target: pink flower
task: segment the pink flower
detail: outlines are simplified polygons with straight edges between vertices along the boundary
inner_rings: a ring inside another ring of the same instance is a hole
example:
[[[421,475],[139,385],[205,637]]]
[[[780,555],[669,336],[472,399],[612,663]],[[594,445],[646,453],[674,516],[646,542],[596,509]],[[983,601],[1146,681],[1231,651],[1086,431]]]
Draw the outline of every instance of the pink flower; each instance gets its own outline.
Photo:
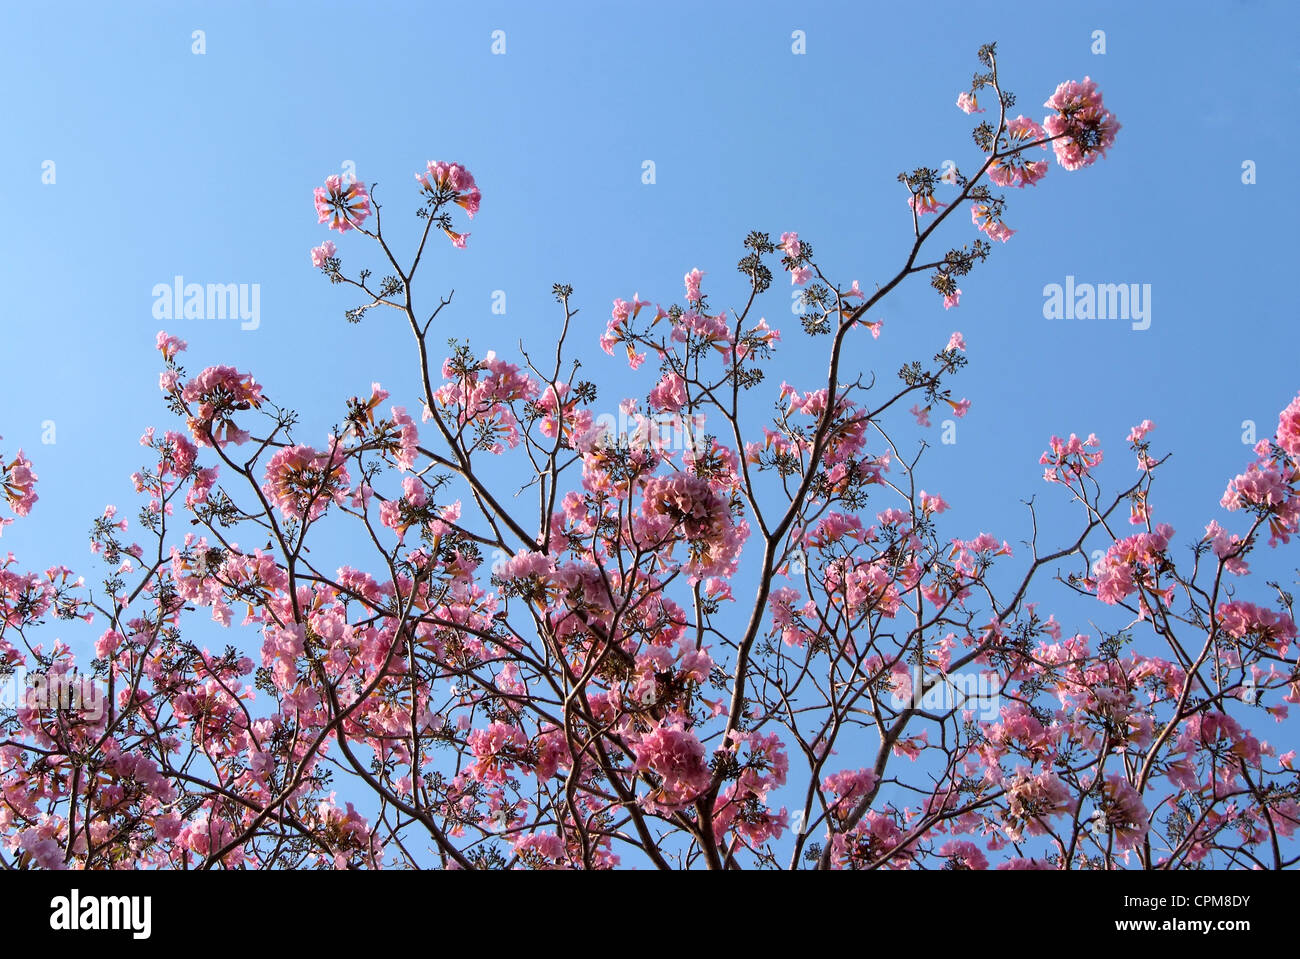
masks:
[[[913,194],[908,196],[908,206],[919,215],[935,213],[941,208],[948,205],[937,201],[932,193],[925,194]]]
[[[981,229],[992,239],[997,241],[1004,242],[1012,236],[1016,231],[1009,228],[1003,223],[999,221],[986,223]]]
[[[659,783],[648,798],[647,806],[667,810],[683,809],[709,786],[711,778],[705,759],[705,750],[695,734],[678,724],[654,728],[635,745],[637,771],[653,773]]]
[[[953,332],[944,351],[966,351],[966,345],[962,333],[958,332]]]
[[[17,843],[31,859],[32,863],[46,870],[61,870],[67,868],[64,858],[64,851],[58,839],[44,835],[42,829],[33,827],[23,829],[16,835]]]
[[[419,477],[409,476],[404,478],[402,482],[403,490],[403,498],[412,506],[417,508],[425,506],[428,501],[426,485]]]
[[[343,233],[355,227],[359,227],[371,213],[371,200],[362,181],[353,181],[345,185],[340,175],[332,175],[326,179],[324,187],[316,187],[314,193],[319,223],[331,222],[329,229]]]
[[[929,417],[930,409],[928,406],[922,409],[916,404],[908,410],[915,418],[919,426],[925,427],[929,427],[931,424]]]
[[[502,566],[498,576],[503,580],[529,579],[527,578],[547,579],[555,573],[555,563],[545,554],[521,549],[508,561]]]
[[[527,737],[516,727],[502,722],[494,722],[486,729],[473,730],[466,739],[476,760],[471,772],[477,780],[489,783],[502,783],[506,781],[508,771],[516,765],[515,759],[528,743]]]
[[[316,520],[323,513],[331,501],[342,503],[351,480],[343,463],[343,450],[335,448],[333,456],[325,452],[318,452],[305,444],[279,449],[267,466],[265,483],[261,489],[287,518]]]
[[[1133,492],[1130,507],[1130,525],[1144,525],[1150,517],[1150,510],[1146,492],[1141,490]]]
[[[184,436],[174,431],[167,431],[159,450],[163,455],[163,462],[159,470],[162,475],[170,473],[179,478],[188,476],[196,460],[197,450]]]
[[[563,840],[553,832],[537,832],[525,835],[517,835],[510,838],[515,853],[526,863],[534,863],[540,860],[545,863],[566,861],[567,857]]]
[[[313,266],[317,268],[323,268],[327,260],[334,257],[336,253],[336,245],[331,241],[328,240],[319,246],[311,249],[311,258]]]
[[[979,108],[976,97],[967,92],[962,92],[957,99],[956,105],[967,114],[981,113],[986,111],[982,108]]]
[[[218,467],[208,467],[200,469],[194,478],[190,490],[186,495],[185,505],[190,508],[208,502],[208,498],[218,476]]]
[[[797,268],[791,271],[792,285],[800,286],[806,284],[813,274],[812,268],[803,267]]]
[[[944,512],[949,508],[947,503],[938,495],[929,495],[923,489],[919,495],[923,512],[927,514],[938,514]]]
[[[1273,644],[1275,649],[1279,643],[1284,647],[1287,642],[1297,638],[1296,626],[1287,612],[1269,610],[1244,601],[1237,601],[1219,605],[1217,615],[1222,631],[1237,639],[1251,637]]]
[[[1106,824],[1114,833],[1116,847],[1120,849],[1132,849],[1142,844],[1149,828],[1148,822],[1149,814],[1139,793],[1122,775],[1112,775],[1107,777],[1102,790],[1102,807],[1104,811]]]
[[[31,508],[39,498],[34,490],[38,476],[31,470],[32,462],[25,457],[23,451],[19,449],[14,459],[7,465],[0,468],[0,487],[14,514],[18,516],[27,516]]]
[[[1156,575],[1174,531],[1168,524],[1160,524],[1154,532],[1143,532],[1114,542],[1105,555],[1096,565],[1091,583],[1095,587],[1098,601],[1110,605],[1121,602],[1141,586],[1153,593],[1157,589]]]
[[[988,205],[977,203],[972,205],[972,222],[992,239],[1003,242],[1010,238],[1016,231],[1010,229],[999,219],[995,215]]]
[[[481,194],[471,173],[460,164],[428,160],[426,172],[414,174],[424,193],[429,194],[436,206],[450,200],[465,209],[470,219],[479,211],[481,200]],[[457,232],[445,227],[444,232],[457,248],[464,249],[469,234]]]
[[[1300,462],[1300,394],[1298,394],[1280,414],[1276,438],[1277,445],[1290,455],[1293,460]]]
[[[1237,555],[1232,555],[1240,550],[1242,541],[1241,537],[1235,534],[1230,534],[1215,521],[1211,521],[1207,526],[1205,535],[1202,539],[1211,543],[1211,549],[1218,558],[1225,559],[1224,568],[1227,572],[1236,575],[1246,575],[1249,571],[1249,566]]]
[[[811,536],[807,537],[808,543],[819,547],[839,541],[847,536],[864,542],[868,538],[860,519],[855,515],[832,512],[816,526]]]
[[[1144,419],[1142,423],[1132,428],[1127,437],[1127,441],[1132,444],[1139,444],[1151,430],[1155,428],[1155,424],[1148,419]]]
[[[651,391],[648,402],[651,409],[669,412],[674,412],[680,409],[687,402],[686,382],[677,374],[671,371],[666,373]]]
[[[435,536],[443,536],[454,529],[451,525],[459,521],[461,514],[461,502],[457,500],[439,510],[438,518],[431,520],[428,525],[429,532]]]
[[[1300,480],[1300,470],[1289,460],[1283,459],[1280,465],[1266,457],[1262,458],[1230,482],[1219,503],[1230,512],[1245,508],[1269,517],[1269,546],[1291,542],[1291,535],[1300,529],[1300,493],[1296,489],[1296,482]],[[1265,441],[1260,441],[1260,447],[1269,448]]]
[[[955,289],[953,293],[945,295],[943,303],[946,310],[959,305],[959,300],[962,294],[961,289]]]
[[[821,789],[836,799],[831,809],[841,816],[847,814],[858,802],[875,788],[878,778],[874,771],[870,769],[846,770],[824,777]]]
[[[455,201],[469,210],[471,197],[475,211],[481,197],[473,176],[463,165],[438,161],[428,161],[426,173],[414,175],[423,190],[432,194],[445,191],[457,194]]]
[[[518,367],[500,360],[493,351],[488,351],[478,367],[453,379],[435,391],[434,400],[438,405],[451,408],[461,424],[491,425],[493,433],[504,436],[507,445],[513,448],[520,440],[519,425],[511,408],[511,403],[536,399],[538,395],[538,385],[521,372]],[[453,378],[452,361],[449,357],[443,367],[443,376]],[[498,442],[489,448],[498,455],[504,449]]]
[[[1057,112],[1044,120],[1043,125],[1049,135],[1054,137],[1053,145],[1058,163],[1068,170],[1076,170],[1091,164],[1100,156],[1104,157],[1121,126],[1103,104],[1101,94],[1088,76],[1083,82],[1070,81],[1060,84],[1044,106]]]
[[[1292,493],[1283,474],[1277,468],[1252,464],[1246,472],[1235,477],[1229,484],[1221,500],[1221,505],[1232,512],[1243,505],[1265,508],[1276,508],[1285,504]]]
[[[419,441],[418,430],[412,418],[403,406],[391,406],[390,411],[392,426],[396,431],[395,444],[385,450],[393,455],[393,460],[398,467],[405,471],[413,470],[419,449],[418,445]],[[383,396],[387,398],[388,392],[380,390]]]
[[[1072,479],[1085,475],[1102,461],[1103,453],[1099,446],[1099,442],[1094,434],[1090,434],[1086,440],[1081,440],[1072,432],[1068,441],[1054,435],[1050,442],[1050,449],[1042,454],[1039,463],[1050,467],[1044,474],[1045,481],[1069,483]]]
[[[693,303],[701,300],[700,284],[702,276],[706,275],[696,267],[685,275],[686,300]]]
[[[639,300],[639,294],[634,293],[632,303],[622,299],[615,299],[610,319],[605,332],[600,339],[600,346],[610,356],[614,356],[614,346],[624,342],[630,368],[635,370],[644,362],[647,354],[635,352],[635,336],[629,328],[630,323],[649,302]],[[656,324],[669,315],[659,308],[652,325]]]
[[[707,480],[694,474],[678,473],[668,476],[653,476],[645,482],[642,511],[648,516],[663,516],[671,519],[673,528],[678,528],[685,537],[693,539],[707,539],[717,537],[728,523],[729,513],[725,500],[712,490]]]
[[[691,547],[688,565],[692,580],[713,576],[730,576],[738,565],[741,548],[749,530],[747,524],[735,522],[726,497],[714,488],[709,480],[695,473],[678,473],[650,477],[644,482],[638,538],[643,545],[655,545],[670,551],[675,542],[685,539]]]
[[[954,869],[975,870],[984,870],[988,868],[988,860],[981,850],[975,845],[968,841],[953,840],[946,843],[939,849],[939,854],[948,858]]]
[[[1007,819],[1004,825],[1007,835],[1018,842],[1026,830],[1031,835],[1040,835],[1047,831],[1047,820],[1066,813],[1070,800],[1070,789],[1050,770],[1034,775],[1022,769],[1007,786]]]
[[[230,366],[216,366],[207,368],[183,386],[180,397],[186,404],[198,404],[197,415],[188,420],[188,425],[196,441],[201,445],[215,444],[220,446],[228,443],[241,444],[249,438],[249,434],[234,425],[233,416],[235,412],[261,407],[262,389],[250,374],[243,374]]]
[[[1030,119],[1020,116],[1007,124],[1007,135],[1009,152],[998,157],[990,167],[988,173],[990,181],[999,186],[1021,188],[1034,185],[1045,176],[1049,163],[1045,160],[1025,160],[1023,150],[1029,144],[1044,140],[1046,135],[1042,127]],[[1039,144],[1041,150],[1048,149],[1045,141]]]
[[[796,232],[783,232],[781,236],[780,248],[791,258],[799,258],[801,251],[801,245]]]
[[[734,601],[729,583],[725,580],[715,577],[710,577],[705,584],[706,592],[710,599],[732,601]]]
[[[156,348],[162,353],[165,360],[170,360],[180,352],[186,350],[187,346],[186,342],[178,337],[168,334],[164,331],[159,331],[156,338]]]
[[[94,646],[96,658],[103,659],[111,658],[120,646],[124,639],[123,635],[114,630],[110,629],[102,634]]]
[[[672,338],[675,342],[686,342],[687,336],[692,334],[702,341],[714,347],[724,358],[729,356],[732,344],[732,334],[725,320],[725,313],[717,316],[711,316],[694,309],[690,309],[681,314],[673,327]]]
[[[476,188],[464,194],[458,195],[453,202],[465,209],[468,217],[472,219],[479,209],[481,200],[481,194]]]

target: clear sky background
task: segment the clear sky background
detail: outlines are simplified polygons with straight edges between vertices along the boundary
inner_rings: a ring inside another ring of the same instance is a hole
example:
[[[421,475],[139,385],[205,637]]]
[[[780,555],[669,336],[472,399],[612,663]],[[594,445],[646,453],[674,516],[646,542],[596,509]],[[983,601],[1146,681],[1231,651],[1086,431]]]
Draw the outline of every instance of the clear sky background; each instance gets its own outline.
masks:
[[[651,363],[637,380],[595,346],[615,297],[680,301],[684,272],[699,266],[714,307],[743,305],[745,288],[734,268],[748,230],[798,230],[832,278],[871,289],[902,265],[912,229],[898,172],[950,160],[973,172],[981,160],[955,96],[969,85],[978,45],[996,39],[1004,83],[1035,120],[1058,82],[1091,75],[1124,127],[1107,159],[1074,174],[1054,165],[1039,187],[1011,193],[1006,222],[1019,232],[962,282],[962,305],[948,312],[920,276],[882,303],[883,337],[854,339],[855,360],[889,380],[904,361],[930,358],[956,329],[966,334],[971,364],[952,385],[974,404],[950,447],[933,431],[922,485],[951,502],[949,536],[988,530],[1016,544],[1029,531],[1022,498],[1059,501],[1036,461],[1052,434],[1097,432],[1110,456],[1101,478],[1111,490],[1136,478],[1124,434],[1150,417],[1155,452],[1175,451],[1157,486],[1154,512],[1189,544],[1220,511],[1224,484],[1249,462],[1243,420],[1267,437],[1300,384],[1295,337],[1298,9],[1293,2],[1022,4],[661,2],[649,3],[81,3],[3,6],[6,145],[0,156],[11,207],[0,248],[8,282],[0,317],[0,452],[24,447],[41,479],[35,512],[3,533],[25,569],[63,562],[98,579],[86,548],[90,521],[111,501],[133,518],[138,507],[127,476],[144,463],[137,440],[145,427],[176,428],[157,389],[159,327],[189,340],[188,370],[224,362],[252,372],[274,400],[304,413],[301,441],[319,444],[349,398],[379,381],[412,410],[419,397],[410,334],[377,311],[359,326],[341,318],[354,299],[310,267],[309,248],[335,238],[347,272],[378,264],[364,239],[317,226],[310,191],[349,160],[385,206],[385,226],[399,245],[415,236],[416,173],[432,158],[467,164],[484,192],[467,251],[436,242],[416,282],[426,302],[455,288],[445,332],[515,359],[515,342],[551,346],[561,318],[549,292],[552,282],[572,283],[585,375],[606,386],[602,409],[653,386]],[[1044,320],[1043,288],[1070,275],[1080,282],[1151,284],[1151,326],[1139,332],[1122,320]],[[260,328],[242,331],[238,320],[154,320],[152,288],[181,274],[187,282],[260,284]],[[806,346],[781,276],[759,310],[785,334],[769,397],[783,377],[808,390],[824,383],[824,339]],[[961,210],[942,231],[935,253],[978,236]],[[1044,531],[1052,545],[1076,531],[1063,515]],[[493,290],[507,292],[506,315],[491,313]],[[505,31],[505,55],[492,54],[492,31]],[[1243,162],[1254,161],[1257,183],[1242,184]],[[1094,30],[1105,31],[1106,54],[1093,54]],[[642,183],[643,161],[655,162],[656,183]],[[806,54],[791,52],[795,30],[806,34]],[[56,183],[41,182],[45,160],[55,161]],[[204,30],[205,54],[192,53],[193,31]],[[56,442],[43,445],[44,422],[54,421]],[[1248,599],[1269,598],[1259,576]]]

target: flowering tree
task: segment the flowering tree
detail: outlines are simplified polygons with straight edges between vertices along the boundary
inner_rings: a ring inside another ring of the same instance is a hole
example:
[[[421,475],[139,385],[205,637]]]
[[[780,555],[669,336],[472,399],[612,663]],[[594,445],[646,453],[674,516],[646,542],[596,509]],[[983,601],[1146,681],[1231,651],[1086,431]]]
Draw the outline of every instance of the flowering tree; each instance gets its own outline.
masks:
[[[618,299],[599,345],[637,370],[653,355],[645,393],[605,415],[569,355],[574,290],[553,288],[564,321],[555,348],[511,362],[453,339],[444,359],[429,338],[450,297],[416,301],[415,275],[431,238],[467,245],[457,221],[478,211],[481,192],[464,166],[434,161],[418,177],[424,231],[409,261],[391,248],[365,183],[332,177],[315,193],[320,222],[371,241],[385,276],[348,272],[333,241],[310,251],[328,281],[358,293],[349,321],[382,307],[403,317],[416,346],[418,387],[401,406],[380,385],[352,400],[321,447],[295,436],[297,418],[248,373],[218,364],[191,376],[179,363],[183,341],[160,332],[161,388],[181,428],[143,434],[151,461],[131,478],[144,501],[137,538],[111,506],[94,523],[91,548],[110,569],[98,594],[65,567],[24,574],[11,553],[0,573],[0,657],[40,679],[5,723],[0,748],[0,813],[7,864],[23,867],[559,867],[1074,868],[1293,865],[1298,804],[1292,761],[1253,735],[1243,721],[1300,701],[1291,596],[1276,585],[1245,602],[1248,553],[1288,543],[1300,523],[1300,396],[1222,498],[1234,531],[1213,520],[1188,554],[1151,517],[1158,458],[1145,420],[1126,437],[1140,469],[1131,487],[1103,495],[1097,437],[1051,438],[1043,475],[1080,510],[1075,539],[1016,550],[991,533],[941,533],[944,498],[920,488],[919,459],[903,456],[886,426],[908,404],[922,426],[939,403],[966,414],[948,384],[968,360],[960,332],[929,360],[904,366],[894,387],[853,369],[854,340],[882,334],[869,312],[909,277],[925,273],[947,309],[959,305],[958,281],[1010,236],[1001,189],[1036,186],[1055,161],[1070,172],[1103,158],[1120,127],[1090,80],[1060,84],[1041,123],[1012,111],[991,44],[959,108],[988,116],[973,131],[982,159],[972,177],[923,167],[901,176],[915,236],[897,272],[870,291],[831,280],[796,233],[750,233],[740,263],[742,310],[712,308],[699,269],[689,271],[680,304]],[[779,269],[802,291],[802,334],[827,343],[827,371],[775,391],[762,376],[782,334],[753,316]],[[1040,585],[1095,598],[1119,628],[1096,636],[1072,633],[1029,594]],[[36,635],[48,616],[98,623],[91,668],[79,672],[71,647]],[[33,464],[21,453],[1,465],[9,510],[25,517],[35,502]],[[981,236],[936,255],[926,251],[954,211],[968,209]],[[308,548],[327,527],[350,530],[348,563],[331,570]],[[185,625],[208,614],[238,637],[221,653],[198,646]]]

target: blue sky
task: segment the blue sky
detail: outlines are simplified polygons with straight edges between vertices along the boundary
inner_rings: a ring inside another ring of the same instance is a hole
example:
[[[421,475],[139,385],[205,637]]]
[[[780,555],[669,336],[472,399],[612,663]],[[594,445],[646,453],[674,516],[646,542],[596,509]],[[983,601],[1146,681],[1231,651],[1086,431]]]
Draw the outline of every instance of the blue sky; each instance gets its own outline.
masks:
[[[954,328],[966,332],[972,363],[958,387],[975,403],[955,446],[939,450],[963,479],[944,485],[956,510],[1035,487],[1034,461],[1051,432],[1096,431],[1111,448],[1144,416],[1157,422],[1156,443],[1175,450],[1176,499],[1205,512],[1242,461],[1241,421],[1252,418],[1269,432],[1298,385],[1293,352],[1277,340],[1295,315],[1280,282],[1297,250],[1289,176],[1295,155],[1296,15],[1288,4],[1097,5],[1011,14],[1008,5],[940,4],[924,23],[895,5],[586,4],[376,5],[363,14],[352,6],[218,3],[4,10],[4,26],[16,42],[4,65],[11,146],[4,154],[13,225],[4,242],[11,284],[4,313],[7,362],[0,390],[4,444],[35,453],[43,505],[39,520],[5,535],[45,555],[77,555],[90,514],[124,496],[142,427],[162,422],[151,288],[181,273],[188,281],[260,284],[261,327],[244,332],[234,320],[175,321],[169,327],[190,342],[189,367],[225,362],[251,369],[275,396],[303,411],[333,408],[374,379],[395,383],[412,372],[404,338],[390,327],[341,323],[346,298],[312,270],[306,251],[324,237],[310,206],[310,190],[349,159],[388,205],[390,231],[414,230],[414,174],[430,158],[459,160],[475,172],[486,196],[467,251],[437,248],[424,276],[428,296],[456,289],[447,330],[501,350],[521,337],[544,343],[558,327],[549,285],[569,281],[593,337],[615,297],[680,298],[682,273],[700,266],[719,306],[741,295],[733,267],[748,229],[799,230],[833,276],[871,286],[899,265],[910,226],[895,174],[923,163],[975,166],[969,119],[951,103],[974,71],[977,44],[998,39],[1005,80],[1032,117],[1059,80],[1091,74],[1125,127],[1108,159],[1073,175],[1055,167],[1039,188],[1012,196],[1007,221],[1020,232],[968,279],[960,308],[944,313],[920,277],[881,306],[887,336],[862,347],[883,371],[940,347]],[[1070,274],[1080,281],[1151,283],[1152,328],[1137,332],[1116,321],[1044,321],[1042,287]],[[591,377],[620,376],[620,364],[600,353],[585,368]],[[774,292],[767,313],[794,332],[794,321]],[[968,242],[976,231],[954,221],[944,241]],[[507,291],[507,316],[491,314],[491,292]],[[1091,54],[1092,30],[1106,30],[1107,54]],[[1256,161],[1258,184],[1241,184],[1242,161]],[[506,31],[506,55],[491,55],[491,32]],[[807,54],[790,52],[795,29],[807,32]],[[41,446],[44,420],[56,422],[56,444]],[[206,31],[206,54],[191,53],[194,29]],[[641,183],[643,160],[656,162],[656,184]],[[43,161],[56,161],[56,184],[41,183]],[[340,244],[344,258],[361,248],[354,235]]]
[[[1156,452],[1175,451],[1157,486],[1155,514],[1189,543],[1215,517],[1225,483],[1249,461],[1242,421],[1271,436],[1278,411],[1300,390],[1288,280],[1296,259],[1297,7],[1285,2],[1026,5],[936,2],[919,11],[898,3],[515,3],[224,3],[4,6],[8,146],[0,157],[13,207],[2,247],[10,286],[3,311],[0,451],[24,447],[41,479],[34,515],[6,529],[2,544],[31,569],[62,561],[93,578],[86,531],[108,501],[135,516],[128,475],[144,463],[136,441],[145,427],[173,428],[158,391],[154,337],[161,325],[189,341],[188,369],[224,362],[252,372],[276,401],[303,411],[302,441],[319,443],[348,398],[378,381],[414,410],[418,393],[409,335],[377,312],[357,326],[341,318],[354,301],[311,268],[307,251],[327,237],[312,211],[311,190],[349,160],[385,206],[386,233],[408,243],[417,227],[414,174],[430,159],[457,160],[473,170],[485,197],[466,252],[436,242],[418,280],[426,302],[455,288],[445,332],[514,359],[514,344],[553,345],[560,318],[549,292],[552,282],[573,284],[585,375],[614,391],[645,397],[653,371],[636,380],[595,346],[615,297],[680,301],[683,273],[699,266],[714,307],[744,305],[735,263],[748,230],[798,230],[832,278],[868,289],[892,276],[905,257],[911,226],[897,172],[950,160],[972,171],[981,161],[955,97],[969,85],[978,45],[996,39],[1003,79],[1033,119],[1058,82],[1091,75],[1124,127],[1107,159],[1074,174],[1055,166],[1036,189],[1012,192],[1006,220],[1018,233],[962,283],[962,305],[947,312],[920,276],[880,305],[884,336],[854,342],[862,366],[889,378],[905,360],[930,358],[956,329],[966,334],[971,362],[953,386],[974,404],[950,447],[932,433],[925,486],[951,502],[951,536],[987,530],[1016,544],[1028,532],[1022,498],[1058,501],[1036,462],[1050,435],[1096,432],[1111,455],[1102,477],[1111,490],[1136,478],[1123,439],[1131,425],[1152,418]],[[1151,327],[1138,332],[1121,320],[1044,320],[1043,288],[1070,275],[1079,282],[1151,284]],[[181,274],[187,282],[259,284],[260,327],[241,331],[238,320],[155,320],[151,289]],[[817,387],[824,341],[804,345],[781,277],[760,309],[786,336],[770,381]],[[332,235],[348,270],[375,262],[360,237]],[[949,218],[937,252],[978,236],[964,214]],[[1073,514],[1048,513],[1047,540],[1074,534]],[[507,292],[506,315],[491,313],[493,290]],[[492,54],[492,31],[505,31],[505,55]],[[792,53],[792,32],[805,31],[806,54]],[[1093,31],[1105,30],[1106,54],[1093,54]],[[1243,162],[1254,161],[1257,183],[1242,184]],[[655,162],[655,184],[642,183],[643,161]],[[192,53],[194,30],[204,30],[205,54]],[[53,160],[55,183],[42,183],[42,163]]]

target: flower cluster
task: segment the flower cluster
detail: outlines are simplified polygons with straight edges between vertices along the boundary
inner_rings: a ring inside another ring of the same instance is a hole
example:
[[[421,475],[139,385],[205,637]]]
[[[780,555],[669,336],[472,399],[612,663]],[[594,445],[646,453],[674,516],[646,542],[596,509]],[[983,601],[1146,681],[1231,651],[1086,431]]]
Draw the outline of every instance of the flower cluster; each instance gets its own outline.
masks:
[[[186,404],[198,406],[186,422],[196,442],[202,446],[234,444],[239,445],[247,441],[251,434],[235,426],[234,415],[238,412],[259,408],[262,402],[262,388],[250,374],[241,373],[231,366],[211,366],[181,386],[175,378],[163,383],[165,389],[178,390],[180,399]]]
[[[641,737],[635,748],[637,770],[654,774],[657,784],[644,803],[648,809],[670,811],[684,808],[696,799],[709,785],[711,778],[705,759],[705,749],[695,734],[678,723],[660,725]]]
[[[1012,236],[1016,231],[1009,228],[1003,223],[998,212],[989,204],[975,202],[972,206],[972,221],[981,231],[986,233],[993,240],[1004,242]]]
[[[1044,106],[1055,112],[1044,119],[1043,126],[1053,142],[1056,159],[1067,170],[1076,170],[1092,164],[1110,148],[1121,125],[1103,104],[1102,95],[1089,76],[1082,81],[1068,81],[1060,84]]]
[[[1008,142],[1007,151],[999,154],[988,169],[989,180],[998,186],[1020,188],[1034,185],[1045,176],[1049,165],[1047,160],[1026,160],[1023,152],[1037,142],[1043,150],[1047,150],[1047,138],[1043,127],[1025,116],[1019,116],[1007,123],[1006,135]]]
[[[344,451],[333,443],[330,452],[318,451],[306,445],[287,446],[277,451],[267,466],[263,491],[286,518],[314,521],[323,514],[331,502],[342,502],[349,491],[350,479],[344,463]]]
[[[1080,440],[1076,434],[1072,433],[1067,441],[1057,436],[1051,438],[1050,449],[1042,453],[1039,463],[1048,467],[1044,472],[1044,479],[1049,482],[1056,482],[1068,485],[1088,474],[1102,461],[1103,453],[1099,446],[1099,441],[1093,433],[1084,440]]]
[[[463,425],[474,424],[488,431],[494,437],[487,444],[488,450],[499,454],[505,449],[498,440],[504,438],[506,446],[516,447],[520,439],[519,421],[511,404],[537,399],[539,391],[538,384],[514,365],[499,359],[494,351],[489,351],[479,363],[463,363],[453,356],[444,362],[442,373],[448,381],[434,393],[434,402],[454,412],[457,422]],[[432,411],[426,411],[426,420]]]
[[[344,233],[353,228],[359,228],[371,212],[371,199],[363,182],[356,180],[346,180],[339,175],[330,175],[325,182],[325,186],[315,188],[314,193],[315,204],[319,223],[330,223],[329,229]]]
[[[414,176],[435,207],[449,200],[462,207],[471,219],[480,209],[481,193],[472,174],[460,164],[437,161],[428,161],[426,173],[418,173]],[[457,248],[464,249],[470,234],[457,232],[444,225],[443,231]]]
[[[1104,557],[1095,565],[1091,585],[1095,588],[1097,597],[1101,602],[1111,605],[1121,602],[1141,587],[1150,592],[1165,592],[1166,602],[1172,600],[1172,586],[1166,592],[1160,589],[1159,576],[1168,562],[1165,552],[1175,531],[1166,524],[1162,524],[1151,532],[1143,532],[1114,542],[1108,549]]]
[[[38,478],[32,469],[32,462],[26,457],[20,448],[14,458],[6,465],[0,458],[0,486],[11,510],[18,516],[27,516],[38,497],[35,491],[35,485]],[[12,523],[12,519],[2,519],[0,523],[0,533],[4,526]]]
[[[693,578],[730,575],[737,567],[741,548],[748,534],[748,526],[735,520],[726,498],[716,491],[709,480],[692,473],[679,472],[668,475],[657,475],[644,480],[640,520],[635,528],[636,540],[652,549],[662,547],[669,551],[678,537],[687,540],[691,546],[690,570]]]

